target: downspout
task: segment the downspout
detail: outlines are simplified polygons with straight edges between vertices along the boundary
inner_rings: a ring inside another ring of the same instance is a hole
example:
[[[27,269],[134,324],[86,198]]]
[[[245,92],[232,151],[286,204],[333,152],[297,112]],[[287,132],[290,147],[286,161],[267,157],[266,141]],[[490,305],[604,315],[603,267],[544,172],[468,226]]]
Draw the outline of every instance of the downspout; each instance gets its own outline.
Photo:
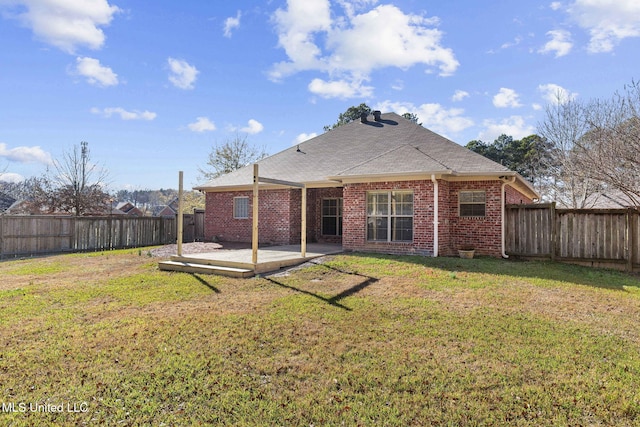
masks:
[[[512,184],[516,181],[516,177],[512,176],[510,180],[503,179],[503,183],[501,186],[501,254],[503,258],[509,258],[505,251],[506,251],[506,245],[505,238],[506,240],[505,231],[505,218],[506,202],[505,189],[506,185]]]
[[[433,227],[434,232],[433,243],[433,257],[438,257],[438,244],[439,246],[438,237],[439,233],[438,229],[439,223],[439,217],[438,213],[439,209],[438,197],[439,191],[439,187],[438,182],[434,174],[432,174],[431,179],[433,183],[434,189],[433,187],[434,201],[434,220],[433,224],[434,228]]]

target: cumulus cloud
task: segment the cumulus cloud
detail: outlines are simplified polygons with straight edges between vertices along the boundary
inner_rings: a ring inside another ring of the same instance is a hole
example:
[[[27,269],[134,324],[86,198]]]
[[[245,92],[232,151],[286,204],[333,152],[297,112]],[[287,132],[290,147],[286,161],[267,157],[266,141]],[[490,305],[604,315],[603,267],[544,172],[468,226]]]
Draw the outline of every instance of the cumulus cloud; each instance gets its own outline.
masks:
[[[175,87],[186,90],[195,88],[193,87],[199,73],[196,67],[183,60],[175,59],[171,57],[167,59],[170,71],[169,80]]]
[[[104,45],[105,37],[102,27],[108,26],[116,13],[121,11],[117,6],[109,4],[108,0],[90,0],[86,1],[66,0],[16,0],[8,2],[18,11],[13,15],[26,27],[32,30],[37,38],[66,52],[73,54],[80,45],[92,49],[99,49]]]
[[[470,96],[471,95],[467,92],[462,90],[456,90],[454,93],[453,97],[452,95],[452,101],[457,102],[457,101],[461,101],[465,98]]]
[[[373,87],[364,85],[362,81],[357,79],[351,80],[341,80],[327,81],[317,78],[312,80],[308,87],[309,91],[324,98],[337,98],[344,99],[357,97],[362,98],[367,98],[373,95]]]
[[[33,163],[52,164],[52,159],[50,153],[46,152],[39,146],[35,146],[29,147],[25,146],[21,146],[10,149],[6,143],[0,143],[0,156],[11,162],[22,163]]]
[[[551,83],[547,84],[543,84],[538,86],[538,90],[541,94],[543,99],[552,104],[562,104],[575,99],[578,95],[577,93],[573,93],[566,89],[556,84]]]
[[[240,27],[240,25],[241,11],[238,11],[236,17],[229,17],[225,20],[223,28],[223,33],[225,37],[230,38],[232,35],[233,30],[234,30]]]
[[[139,110],[128,111],[123,108],[119,107],[111,107],[100,109],[94,107],[90,110],[94,114],[101,115],[106,118],[110,118],[114,115],[120,116],[121,120],[143,120],[150,121],[155,119],[157,115],[155,112],[146,111],[137,111]]]
[[[609,52],[623,39],[631,37],[640,37],[640,3],[636,0],[576,0],[566,10],[578,25],[589,32],[590,36],[588,51],[592,53]]]
[[[551,39],[537,52],[542,53],[555,53],[555,58],[567,55],[571,50],[573,46],[573,42],[571,40],[571,35],[569,31],[558,29],[560,30],[553,30],[546,33]]]
[[[21,175],[16,173],[7,172],[5,173],[0,173],[0,182],[19,183],[24,181],[25,180],[24,176]]]
[[[373,89],[362,85],[374,70],[392,67],[405,69],[420,64],[425,65],[427,73],[437,69],[440,75],[445,76],[453,74],[459,65],[452,50],[442,46],[442,32],[436,28],[438,18],[428,18],[422,15],[406,14],[394,5],[380,5],[366,12],[360,11],[376,2],[364,0],[357,2],[337,1],[346,10],[346,15],[339,15],[337,10],[332,10],[330,0],[319,0],[311,2],[304,0],[289,0],[286,9],[278,9],[273,16],[280,47],[284,49],[289,60],[274,64],[270,72],[270,79],[277,81],[301,71],[319,71],[328,75],[330,80],[314,79],[309,85],[309,90],[326,98],[361,97],[363,92],[372,93]]]
[[[86,57],[78,57],[76,60],[76,73],[86,78],[90,84],[105,87],[110,86],[114,86],[118,84],[118,78],[117,74],[113,72],[111,68],[102,65],[98,59]]]
[[[523,105],[519,102],[519,96],[515,90],[508,88],[500,88],[499,92],[493,97],[493,105],[498,108],[509,108],[507,107],[516,108]]]
[[[313,132],[313,133],[306,134],[308,133],[302,133],[298,135],[295,139],[293,143],[293,145],[299,144],[308,140],[314,138],[319,135],[317,133]]]
[[[535,127],[527,123],[522,116],[512,116],[498,121],[491,119],[483,121],[483,125],[484,129],[479,134],[478,139],[485,141],[493,141],[503,134],[511,136],[515,139],[520,139],[535,133]]]
[[[445,136],[452,134],[456,134],[474,125],[473,120],[464,116],[464,109],[456,108],[447,109],[436,103],[430,103],[417,106],[408,102],[399,102],[385,101],[376,105],[375,109],[382,111],[393,111],[399,114],[412,113],[417,115],[420,123],[425,127]]]
[[[190,130],[196,132],[202,133],[203,132],[216,130],[216,126],[209,118],[205,117],[197,117],[196,121],[187,125]]]
[[[259,133],[263,131],[264,127],[261,123],[254,119],[250,119],[247,126],[240,129],[240,131],[249,134],[255,134]]]

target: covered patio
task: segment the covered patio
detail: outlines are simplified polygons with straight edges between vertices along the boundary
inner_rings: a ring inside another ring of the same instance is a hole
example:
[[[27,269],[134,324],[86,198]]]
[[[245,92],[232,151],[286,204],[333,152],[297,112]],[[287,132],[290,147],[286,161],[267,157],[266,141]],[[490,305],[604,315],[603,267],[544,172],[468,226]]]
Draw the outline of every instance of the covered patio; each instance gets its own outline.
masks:
[[[341,245],[337,244],[308,243],[303,257],[300,245],[271,246],[258,249],[258,261],[254,263],[254,250],[249,248],[243,249],[223,250],[206,253],[175,255],[167,261],[159,262],[159,268],[163,270],[207,274],[216,274],[234,277],[251,277],[255,275],[275,271],[284,268],[301,264],[309,260],[327,255],[341,253],[343,250]]]

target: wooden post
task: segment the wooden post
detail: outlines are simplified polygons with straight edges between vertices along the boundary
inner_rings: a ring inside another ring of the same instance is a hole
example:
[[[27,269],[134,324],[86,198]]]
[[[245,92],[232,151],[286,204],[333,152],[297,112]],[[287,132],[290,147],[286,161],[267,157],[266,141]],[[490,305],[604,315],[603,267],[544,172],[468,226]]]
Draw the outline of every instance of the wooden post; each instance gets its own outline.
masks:
[[[626,268],[628,272],[633,272],[633,267],[635,256],[634,250],[635,248],[635,236],[637,233],[636,228],[638,225],[635,219],[636,215],[634,209],[630,207],[628,208],[626,213],[627,231],[627,238],[626,238],[628,247],[627,254],[628,258]]]
[[[258,165],[256,162],[253,166],[253,196],[252,219],[252,262],[254,265],[254,269],[256,268],[258,261],[258,241],[259,237],[258,228],[259,223],[258,220],[259,211],[258,207],[259,199],[259,170]]]
[[[550,223],[551,228],[550,237],[550,241],[551,261],[556,261],[556,254],[560,255],[560,251],[556,249],[559,248],[558,237],[557,232],[558,234],[558,225],[556,219],[556,202],[552,202],[549,209]]]
[[[301,195],[302,193],[301,202],[301,257],[304,258],[306,257],[306,232],[307,220],[306,216],[307,202],[307,192],[306,187],[301,188]]]
[[[179,180],[178,201],[177,224],[177,255],[182,257],[183,226],[182,206],[183,204],[183,171],[179,171]]]

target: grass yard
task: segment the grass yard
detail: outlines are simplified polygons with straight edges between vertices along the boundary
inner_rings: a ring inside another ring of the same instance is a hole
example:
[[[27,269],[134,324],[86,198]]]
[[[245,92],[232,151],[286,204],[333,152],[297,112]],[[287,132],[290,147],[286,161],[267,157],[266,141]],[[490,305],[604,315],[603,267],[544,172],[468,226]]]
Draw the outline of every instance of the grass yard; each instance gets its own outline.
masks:
[[[333,257],[328,262],[282,275],[244,280],[157,271],[157,261],[139,249],[0,262],[0,426],[60,425],[165,426],[192,425],[305,426],[544,425],[563,426],[640,425],[640,277],[621,273],[559,264],[479,259],[400,257],[352,254]]]

